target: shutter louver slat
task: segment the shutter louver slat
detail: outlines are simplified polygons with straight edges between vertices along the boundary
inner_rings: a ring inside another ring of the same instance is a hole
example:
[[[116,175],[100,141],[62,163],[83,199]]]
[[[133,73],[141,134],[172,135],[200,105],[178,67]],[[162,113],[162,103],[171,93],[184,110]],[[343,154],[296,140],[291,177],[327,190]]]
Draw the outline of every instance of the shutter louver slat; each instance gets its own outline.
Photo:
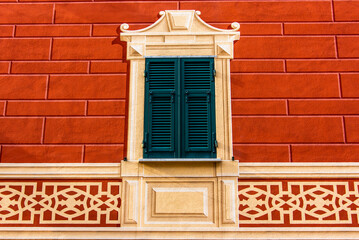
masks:
[[[210,108],[209,104],[207,100],[207,93],[203,93],[199,92],[193,93],[193,90],[192,93],[188,93],[188,100],[186,106],[187,120],[186,133],[187,151],[210,151],[211,144],[210,133]]]
[[[151,120],[152,126],[151,137],[152,139],[151,144],[152,148],[171,148],[171,142],[172,122],[171,124],[172,118],[172,105],[171,101],[170,96],[165,97],[152,97],[152,116]]]

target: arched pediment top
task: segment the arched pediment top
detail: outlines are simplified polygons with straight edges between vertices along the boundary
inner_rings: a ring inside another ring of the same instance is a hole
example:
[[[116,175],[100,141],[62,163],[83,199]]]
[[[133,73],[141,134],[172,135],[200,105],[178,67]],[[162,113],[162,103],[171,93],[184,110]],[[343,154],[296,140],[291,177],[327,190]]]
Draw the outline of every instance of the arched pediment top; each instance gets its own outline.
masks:
[[[153,24],[143,29],[137,30],[129,30],[129,25],[125,23],[121,25],[120,29],[124,33],[144,35],[163,34],[169,33],[190,34],[202,33],[209,34],[219,34],[217,33],[226,34],[233,34],[239,37],[239,32],[240,24],[234,21],[231,25],[232,29],[220,29],[212,26],[203,21],[199,16],[201,13],[200,11],[190,10],[166,10],[159,13],[161,17]]]
[[[203,21],[199,16],[201,12],[193,10],[167,10],[160,12],[160,18],[153,24],[145,28],[137,30],[129,30],[130,26],[125,23],[121,25],[121,40],[128,42],[127,55],[128,59],[138,59],[146,57],[157,56],[214,56],[224,58],[233,58],[233,41],[238,40],[240,36],[239,28],[240,24],[236,22],[231,24],[232,29],[220,29],[212,26]]]

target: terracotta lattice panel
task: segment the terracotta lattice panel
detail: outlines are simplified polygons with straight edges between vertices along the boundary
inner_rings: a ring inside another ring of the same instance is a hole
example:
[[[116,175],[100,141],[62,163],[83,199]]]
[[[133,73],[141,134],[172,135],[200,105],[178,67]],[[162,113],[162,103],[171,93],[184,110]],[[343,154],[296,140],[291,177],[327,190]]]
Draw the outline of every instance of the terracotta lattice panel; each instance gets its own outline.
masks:
[[[121,182],[77,181],[65,181],[60,181],[7,181],[0,182],[0,223],[3,227],[4,225],[29,226],[70,226],[86,226],[84,225],[111,227],[120,225],[120,208],[121,202],[120,198],[121,190]]]
[[[295,180],[289,180],[265,181],[261,180],[255,181],[246,181],[240,180],[238,188],[239,200],[239,220],[240,226],[260,227],[267,226],[300,227],[319,226],[352,226],[359,227],[358,221],[359,217],[359,181],[339,180],[315,180],[311,181]]]

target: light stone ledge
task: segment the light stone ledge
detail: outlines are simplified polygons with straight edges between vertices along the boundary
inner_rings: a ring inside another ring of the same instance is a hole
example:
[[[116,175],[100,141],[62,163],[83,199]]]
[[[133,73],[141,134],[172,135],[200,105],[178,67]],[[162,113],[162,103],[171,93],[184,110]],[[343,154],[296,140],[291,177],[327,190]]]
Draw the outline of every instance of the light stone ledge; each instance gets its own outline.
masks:
[[[260,227],[256,228],[230,228],[226,229],[220,228],[174,228],[170,229],[156,228],[127,228],[123,227],[115,228],[75,228],[71,227],[67,228],[56,228],[52,227],[42,228],[26,228],[22,227],[8,228],[0,228],[1,239],[39,239],[43,240],[58,239],[121,239],[264,239],[339,239],[359,239],[359,228],[349,228],[341,227],[335,228],[324,227],[320,228],[306,227],[284,228],[264,228]]]
[[[120,167],[120,163],[0,163],[0,179],[69,179],[117,179],[121,177]]]
[[[354,178],[359,178],[359,163],[355,162],[336,163],[328,162],[321,163],[239,163],[239,178],[243,179],[266,178],[278,178],[282,179],[289,178]]]
[[[121,173],[121,163],[0,163],[0,179],[117,179],[125,176]],[[359,178],[359,163],[354,162],[338,163],[247,163],[240,163],[236,162],[238,165],[238,175],[240,179],[271,178],[281,179],[290,178]],[[168,167],[165,162],[158,163],[157,170],[163,169],[163,174],[158,175],[162,177],[167,176],[179,177],[183,175],[183,177],[200,177],[201,174],[197,175],[194,173],[189,175],[177,174],[180,169],[174,169],[170,170],[169,168],[176,168],[176,163],[168,163]],[[206,165],[207,171],[203,172],[203,177],[216,176],[212,170],[208,170]],[[232,164],[237,165],[231,161],[225,161],[231,164],[229,166],[233,171]],[[192,165],[199,167],[197,162]],[[147,177],[157,177],[151,174]],[[221,174],[217,176],[226,176],[226,174]],[[137,176],[138,172],[137,167],[135,170]],[[222,164],[220,162],[211,164]],[[211,173],[206,172],[211,171]]]

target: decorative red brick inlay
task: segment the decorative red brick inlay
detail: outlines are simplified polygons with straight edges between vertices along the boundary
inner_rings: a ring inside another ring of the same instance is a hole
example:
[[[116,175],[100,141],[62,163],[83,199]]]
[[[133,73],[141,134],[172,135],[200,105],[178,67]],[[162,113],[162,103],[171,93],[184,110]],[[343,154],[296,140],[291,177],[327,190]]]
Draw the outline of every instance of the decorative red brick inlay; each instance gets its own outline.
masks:
[[[53,181],[19,181],[13,182],[7,181],[0,182],[0,223],[3,227],[4,225],[23,226],[70,226],[89,226],[95,226],[110,227],[119,226],[120,222],[120,208],[121,202],[120,198],[121,190],[121,181],[62,181]]]
[[[255,227],[271,226],[286,227],[302,227],[323,226],[331,226],[340,227],[344,226],[359,227],[358,221],[359,217],[359,181],[345,180],[277,180],[270,181],[256,180],[239,180],[239,218],[240,226]]]

